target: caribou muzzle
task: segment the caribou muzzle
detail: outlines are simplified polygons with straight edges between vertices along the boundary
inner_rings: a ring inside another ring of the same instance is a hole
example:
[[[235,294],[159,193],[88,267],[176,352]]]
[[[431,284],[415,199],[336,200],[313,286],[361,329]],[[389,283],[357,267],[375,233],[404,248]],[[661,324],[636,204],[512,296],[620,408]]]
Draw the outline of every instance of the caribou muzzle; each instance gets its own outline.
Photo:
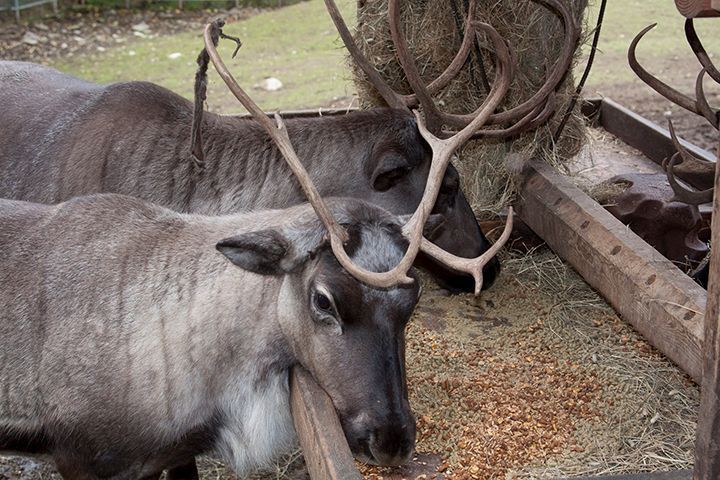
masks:
[[[348,419],[342,419],[343,430],[353,455],[360,461],[371,464],[385,466],[396,466],[408,463],[414,451],[416,432],[415,419],[406,399],[402,408],[390,418],[371,419],[366,413],[362,412]]]

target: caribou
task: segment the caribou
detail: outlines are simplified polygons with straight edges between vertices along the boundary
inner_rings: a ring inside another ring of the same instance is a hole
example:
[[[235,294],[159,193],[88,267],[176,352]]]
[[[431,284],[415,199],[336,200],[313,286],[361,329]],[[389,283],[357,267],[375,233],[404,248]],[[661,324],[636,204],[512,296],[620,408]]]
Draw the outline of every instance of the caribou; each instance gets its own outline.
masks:
[[[0,62],[0,122],[5,126],[0,142],[0,193],[2,197],[50,204],[89,193],[110,192],[135,196],[178,211],[217,215],[263,208],[284,208],[303,201],[298,183],[289,176],[279,151],[252,119],[205,113],[194,127],[198,106],[159,86],[146,82],[124,82],[99,86],[39,65],[16,62]],[[430,97],[447,86],[466,63],[476,37],[484,34],[473,18],[475,1],[470,2],[461,47],[447,69],[426,87],[407,48],[400,27],[398,1],[390,1],[390,24],[399,58],[414,94],[402,95],[392,90],[358,49],[333,0],[326,0],[327,8],[356,64],[367,74],[389,107],[337,116],[286,120],[286,124],[300,157],[321,195],[359,197],[399,215],[413,212],[422,200],[430,169],[432,149],[419,130],[412,109],[422,105],[430,131],[444,137],[469,124],[482,108],[465,115],[451,115],[438,111]],[[500,139],[514,136],[545,122],[554,111],[554,94],[571,64],[580,30],[562,0],[548,0],[542,3],[560,14],[567,36],[558,60],[549,71],[544,85],[525,102],[501,112],[492,112],[473,136]],[[451,165],[447,166],[433,211],[445,219],[428,238],[446,251],[461,257],[475,258],[490,247],[460,187],[457,170]],[[422,253],[418,258],[443,285],[454,291],[473,291],[473,278],[441,265]],[[483,287],[491,286],[501,264],[495,258],[485,266]],[[204,169],[196,168],[198,155],[202,155]],[[196,101],[202,109],[202,97],[196,94]]]
[[[83,81],[45,66],[19,62],[0,62],[0,122],[4,129],[0,141],[0,197],[43,203],[56,203],[79,195],[106,192],[135,196],[177,211],[216,215],[270,208],[283,208],[303,202],[302,192],[288,171],[281,154],[254,120],[239,116],[223,116],[205,112],[201,125],[205,153],[203,170],[197,170],[191,148],[192,103],[165,88],[146,82],[125,82],[102,86]],[[348,196],[367,200],[397,214],[411,213],[420,202],[430,167],[430,149],[419,134],[413,114],[399,109],[380,108],[346,115],[287,119],[287,126],[297,149],[320,193],[326,196]],[[480,255],[490,247],[461,189],[457,170],[449,168],[435,209],[445,220],[430,237],[440,246],[457,255],[470,258]],[[443,285],[454,291],[472,291],[472,279],[424,261]],[[495,258],[485,269],[486,286],[491,285],[501,266]]]
[[[20,82],[28,85],[28,90],[16,87],[14,91],[20,99],[12,98],[9,102],[16,101],[5,110],[13,113],[8,116],[14,124],[23,123],[25,130],[12,130],[13,141],[0,141],[0,152],[9,166],[1,168],[3,188],[16,198],[39,198],[39,201],[51,202],[82,193],[85,187],[92,191],[107,191],[110,184],[123,185],[135,191],[128,193],[139,197],[138,190],[158,198],[148,198],[162,205],[169,202],[179,202],[173,208],[182,211],[194,211],[196,215],[169,214],[160,207],[150,206],[140,200],[132,200],[145,206],[141,215],[127,205],[114,205],[104,210],[93,223],[92,232],[104,232],[110,227],[100,221],[101,218],[118,218],[118,215],[124,223],[142,223],[153,215],[146,214],[145,209],[159,209],[167,213],[162,215],[162,227],[154,233],[141,234],[142,242],[122,249],[122,242],[115,242],[109,247],[104,242],[90,244],[98,248],[88,250],[91,266],[103,261],[106,256],[135,249],[143,251],[143,247],[155,252],[159,249],[166,232],[186,232],[197,241],[202,235],[194,229],[172,229],[167,217],[179,216],[190,221],[207,222],[202,231],[210,225],[216,226],[237,218],[262,218],[262,214],[275,218],[268,213],[204,219],[196,213],[221,213],[223,208],[239,209],[234,197],[242,197],[245,188],[237,188],[234,182],[229,186],[223,181],[236,173],[238,176],[232,178],[242,180],[252,175],[253,168],[261,169],[263,182],[276,181],[284,188],[266,186],[262,183],[248,195],[256,197],[264,191],[272,192],[274,198],[265,200],[268,202],[282,201],[283,198],[294,198],[288,202],[299,202],[297,191],[304,193],[325,229],[318,229],[319,243],[301,243],[302,250],[294,248],[298,246],[279,239],[287,240],[283,234],[268,233],[267,230],[246,231],[248,236],[235,245],[242,249],[234,260],[231,252],[222,249],[228,246],[221,241],[218,245],[227,258],[241,267],[274,280],[256,280],[263,284],[256,304],[271,305],[279,318],[280,312],[286,312],[288,301],[296,309],[307,307],[312,274],[306,270],[319,258],[326,259],[340,272],[335,275],[351,283],[353,290],[362,292],[361,298],[366,303],[394,292],[407,292],[409,289],[417,297],[417,285],[412,265],[421,253],[453,272],[463,273],[472,283],[477,295],[482,286],[489,283],[497,270],[494,256],[507,239],[512,228],[512,210],[500,239],[490,248],[485,247],[483,253],[471,259],[439,244],[442,237],[433,237],[443,225],[452,225],[452,206],[457,213],[462,206],[457,200],[464,200],[458,188],[448,194],[448,185],[458,184],[452,181],[453,171],[450,161],[455,153],[469,139],[482,136],[504,139],[544,123],[554,110],[554,93],[571,63],[575,46],[579,35],[577,26],[561,0],[545,0],[546,4],[561,14],[568,35],[559,59],[548,72],[546,83],[528,100],[502,112],[496,112],[512,83],[512,57],[507,44],[492,26],[471,19],[474,11],[472,0],[465,26],[465,38],[456,57],[444,73],[426,87],[421,80],[416,66],[408,54],[400,30],[397,0],[390,0],[391,30],[405,74],[416,93],[411,95],[401,95],[384,87],[381,78],[376,85],[391,108],[382,114],[400,118],[403,127],[396,139],[422,139],[418,142],[410,141],[403,145],[413,145],[414,151],[423,153],[414,157],[421,160],[412,166],[400,148],[391,141],[374,142],[370,150],[365,146],[359,150],[365,153],[365,158],[377,149],[385,156],[380,160],[375,156],[371,165],[365,165],[362,161],[360,169],[353,171],[373,179],[374,172],[390,172],[390,176],[381,176],[380,192],[369,199],[380,206],[387,205],[394,192],[404,192],[401,212],[394,211],[391,204],[389,208],[393,213],[407,213],[392,229],[398,236],[393,243],[388,239],[369,241],[372,250],[382,252],[380,257],[393,256],[385,261],[365,261],[365,257],[360,258],[353,239],[359,235],[351,220],[338,213],[338,208],[323,201],[323,196],[337,192],[331,189],[341,189],[341,192],[354,195],[336,176],[342,176],[342,170],[357,164],[352,154],[338,149],[338,144],[326,143],[332,146],[326,153],[336,161],[350,158],[341,168],[331,166],[320,160],[319,150],[312,147],[322,143],[324,132],[315,136],[311,141],[304,140],[310,128],[295,128],[293,122],[286,123],[277,115],[274,122],[258,108],[234,80],[214,48],[220,36],[221,22],[210,24],[206,29],[204,55],[212,62],[221,77],[257,123],[246,122],[256,135],[263,138],[258,150],[264,152],[265,158],[277,157],[276,149],[294,172],[295,179],[287,179],[288,176],[270,161],[223,164],[213,159],[215,152],[225,147],[214,139],[226,138],[226,135],[241,124],[241,119],[231,119],[230,123],[223,123],[227,119],[210,115],[205,117],[200,129],[205,137],[203,153],[205,163],[203,174],[215,170],[215,176],[208,175],[207,183],[192,175],[190,169],[197,163],[197,158],[186,161],[179,152],[192,155],[191,149],[185,139],[193,112],[186,103],[186,108],[174,108],[183,102],[177,96],[164,97],[168,101],[159,107],[152,92],[157,92],[157,87],[150,84],[118,85],[128,93],[119,101],[116,97],[111,109],[104,110],[112,95],[108,95],[113,86],[103,87],[73,79],[66,85],[60,85],[50,77],[62,75],[44,70],[39,76],[31,73],[41,67],[3,63],[4,73],[0,73],[2,83]],[[355,377],[347,377],[337,366],[350,366],[353,360],[376,358],[387,368],[401,372],[398,375],[404,377],[401,361],[391,362],[384,356],[387,352],[381,348],[357,357],[347,354],[351,362],[340,361],[338,357],[333,357],[331,349],[339,343],[307,342],[312,354],[319,355],[303,362],[303,345],[289,350],[299,363],[306,365],[329,393],[343,419],[342,423],[352,449],[362,459],[392,464],[406,459],[411,449],[414,425],[397,421],[398,415],[382,415],[383,426],[376,424],[370,430],[357,419],[377,418],[363,410],[358,417],[348,420],[347,403],[344,403],[338,389],[350,388],[352,393],[359,393],[349,386],[356,384]],[[478,36],[486,35],[495,49],[495,62],[493,85],[484,103],[472,114],[451,115],[437,110],[430,96],[443,88],[464,63],[470,50],[469,45]],[[150,479],[163,468],[183,467],[170,472],[170,478],[198,478],[194,466],[186,460],[198,451],[198,444],[217,444],[229,436],[208,438],[208,429],[185,431],[182,439],[196,438],[195,432],[204,440],[199,440],[195,448],[180,448],[186,445],[176,437],[173,444],[161,444],[167,447],[165,453],[172,455],[172,461],[158,462],[142,472]],[[131,285],[125,279],[120,283],[145,302],[149,295],[152,312],[165,323],[169,317],[158,310],[164,303],[156,301],[164,298],[161,292],[184,290],[172,284],[183,285],[179,276],[164,275],[163,266],[171,266],[170,257],[175,258],[171,253],[156,268],[146,268],[136,279],[155,275],[170,281],[159,286],[160,294],[137,283]],[[49,438],[43,429],[47,427],[29,422],[25,430],[15,428],[13,423],[11,432],[21,432],[5,441],[6,448],[24,445],[31,450],[47,449],[48,445],[39,443],[36,435],[39,428],[43,438]],[[365,71],[370,63],[361,58],[331,0],[325,2],[352,55]],[[90,290],[102,299],[87,302],[70,301],[71,307],[77,307],[80,311],[112,305],[112,302],[102,301],[106,283],[92,283]],[[167,347],[167,341],[162,339],[170,335],[164,330],[149,331],[154,340],[149,342],[148,353],[172,356],[172,348]],[[122,133],[112,132],[110,135],[104,128],[117,115],[124,119],[123,125],[137,126],[140,134],[128,140]],[[63,274],[49,269],[54,264],[43,265],[45,271],[52,271],[53,282],[40,282],[28,291],[47,293],[46,285],[54,292],[55,280],[62,286]],[[66,163],[64,159],[83,152],[87,145],[96,142],[103,147],[93,150],[95,156],[83,157],[89,160],[85,163]],[[342,325],[331,330],[347,342],[360,336],[356,326],[339,322]],[[88,458],[77,452],[85,445],[84,436],[62,445],[69,458]],[[119,449],[116,456],[92,457],[102,464],[102,459],[116,460],[126,465],[135,451],[122,449],[122,440],[118,441]],[[167,162],[173,167],[163,169],[162,162],[156,162],[155,157],[146,153],[155,151],[156,148],[167,148],[175,152]],[[156,114],[177,129],[167,128],[168,136],[157,135],[156,124],[142,120]],[[327,290],[319,290],[325,300],[312,294],[317,308],[323,310],[321,305],[329,305],[336,311],[337,309],[328,294],[335,294]],[[287,252],[306,252],[309,259],[301,266],[294,262],[284,262]],[[31,219],[22,228],[41,228],[52,223],[44,221],[40,213],[34,218],[29,213],[24,216]],[[258,260],[258,251],[268,255],[281,265],[281,281],[276,278],[278,269]],[[21,312],[19,315],[26,321],[32,313],[44,314],[49,308],[47,295],[39,297],[42,299],[36,312]],[[23,103],[22,96],[29,91],[40,94],[47,99],[39,107],[35,101]],[[377,388],[397,401],[396,391],[403,390],[402,395],[406,395],[403,384],[399,390],[387,390],[389,384],[365,386]],[[369,126],[360,132],[353,131],[365,141],[371,132],[370,126],[376,123],[373,119],[375,113],[366,114]],[[321,363],[331,357],[330,363],[335,363],[331,373],[319,371],[321,367],[313,368],[313,360]],[[113,272],[123,272],[136,263],[115,259]],[[251,409],[250,416],[258,422],[269,415],[268,409]],[[9,202],[13,208],[26,208],[32,211],[52,211],[53,207],[44,207],[37,205],[18,207],[19,203]],[[329,192],[319,188],[328,171],[337,174],[327,188]],[[404,182],[409,178],[423,178],[422,186],[414,188]],[[173,265],[194,265],[203,257],[196,255],[193,261],[185,257],[182,262]],[[127,412],[135,406],[129,398],[112,407],[123,406]],[[212,387],[210,391],[218,392],[214,372],[210,376],[212,380],[203,385]],[[305,322],[313,334],[323,327],[316,324],[324,322]],[[292,280],[303,286],[290,292],[284,286]],[[78,123],[79,120],[90,118],[85,116],[101,110],[102,113],[93,120]],[[80,221],[60,222],[72,232]],[[408,211],[408,200],[415,191],[416,207]],[[391,338],[402,353],[402,335]],[[299,223],[289,217],[286,210],[279,214],[282,218],[289,219],[291,226]],[[298,137],[301,146],[297,152],[289,139]],[[244,304],[235,304],[232,313],[245,312]],[[138,90],[146,93],[139,97],[143,102],[131,102]],[[372,325],[379,332],[376,338],[387,337],[387,331]],[[358,312],[367,306],[364,303],[356,303],[351,308]],[[208,301],[203,296],[201,312],[210,309]],[[243,146],[235,144],[228,151],[238,154]],[[123,218],[122,212],[113,216],[110,211],[128,212],[133,219]],[[122,325],[111,324],[121,332],[109,330],[122,338]],[[165,382],[165,392],[174,392],[172,382]],[[261,370],[263,379],[270,378],[270,368]],[[404,305],[405,300],[394,299],[388,305]],[[226,452],[238,443],[219,450],[230,456],[234,462],[236,458]],[[143,113],[135,116],[124,116],[129,111],[140,110]],[[275,246],[264,251],[260,244],[271,242]],[[170,368],[164,356],[161,363],[163,372]],[[247,466],[242,462],[234,464],[241,473]],[[136,355],[141,350],[125,345],[129,352]],[[59,262],[59,269],[70,266],[61,262],[62,258],[52,258]],[[121,161],[111,166],[110,161],[115,154]],[[47,158],[61,157],[64,160],[46,163]],[[180,302],[187,301],[181,292],[174,299]],[[289,337],[281,321],[278,322],[285,338]],[[185,122],[173,123],[169,120],[179,117],[185,119]],[[87,250],[85,246],[69,250],[79,256],[78,250]],[[11,302],[23,297],[21,293],[9,297]],[[12,242],[23,243],[17,238],[26,238],[19,232]],[[17,258],[29,262],[27,251]],[[173,411],[174,405],[164,403],[166,411]],[[210,425],[216,426],[221,419],[213,417]],[[15,213],[9,213],[7,222],[18,217]],[[65,238],[63,232],[56,232],[53,237]],[[196,332],[192,329],[183,338],[190,338]],[[263,292],[281,290],[276,296]],[[394,310],[384,311],[382,315],[393,315]],[[423,114],[411,109],[422,106]],[[76,276],[70,275],[69,282],[77,282]],[[376,168],[377,165],[390,165],[392,168]],[[67,108],[68,98],[72,100],[72,108]],[[76,140],[81,131],[85,140]],[[222,192],[229,188],[231,192],[227,197]],[[265,432],[252,431],[264,438]],[[30,174],[33,180],[27,180],[22,176]],[[343,129],[353,130],[350,122]],[[221,434],[232,435],[221,427]],[[105,323],[94,329],[103,331]],[[236,413],[227,402],[222,404]],[[125,313],[126,301],[120,302]],[[218,300],[228,301],[228,294]],[[212,341],[221,341],[219,336],[214,336]],[[82,358],[72,358],[82,365]],[[134,360],[126,363],[134,367],[136,363]],[[451,237],[459,232],[450,229]],[[91,198],[124,198],[124,197],[91,197]],[[84,335],[79,335],[78,340],[86,340]],[[116,425],[112,420],[103,425]],[[443,206],[443,197],[450,199]],[[281,293],[289,296],[279,300]],[[210,198],[200,198],[210,192]],[[38,327],[42,334],[46,326]],[[334,149],[341,153],[332,156]],[[25,118],[32,118],[34,122],[27,122]],[[316,249],[308,253],[308,246]],[[122,278],[115,278],[114,286]],[[356,428],[364,432],[356,435]],[[403,242],[402,248],[398,248],[398,242]],[[222,292],[228,292],[213,283]],[[182,422],[176,419],[174,427]],[[7,85],[5,91],[14,87]],[[35,89],[34,82],[41,86]],[[387,125],[382,125],[383,130],[387,130]],[[283,287],[277,287],[278,281]]]
[[[418,281],[385,289],[369,286],[348,275],[335,258],[325,238],[325,228],[309,205],[217,217],[178,213],[133,197],[100,193],[51,206],[0,199],[0,385],[0,450],[51,456],[64,479],[154,479],[165,469],[186,465],[189,457],[213,449],[241,476],[268,463],[295,444],[288,390],[289,369],[297,363],[307,368],[332,399],[353,452],[362,460],[391,466],[406,461],[414,449],[415,423],[408,403],[404,359],[404,330],[420,294]],[[398,217],[358,199],[328,199],[327,208],[349,234],[345,248],[352,261],[366,269],[382,271],[396,265],[407,248]]]

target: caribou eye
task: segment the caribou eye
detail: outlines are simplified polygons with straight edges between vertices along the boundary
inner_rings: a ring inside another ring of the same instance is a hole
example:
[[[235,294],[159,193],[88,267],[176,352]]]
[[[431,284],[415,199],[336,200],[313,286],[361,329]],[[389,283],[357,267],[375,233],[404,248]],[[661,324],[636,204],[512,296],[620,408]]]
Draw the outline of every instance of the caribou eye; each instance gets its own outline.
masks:
[[[319,292],[315,292],[314,297],[314,302],[317,308],[322,311],[330,314],[334,313],[332,303],[329,298],[325,295]]]

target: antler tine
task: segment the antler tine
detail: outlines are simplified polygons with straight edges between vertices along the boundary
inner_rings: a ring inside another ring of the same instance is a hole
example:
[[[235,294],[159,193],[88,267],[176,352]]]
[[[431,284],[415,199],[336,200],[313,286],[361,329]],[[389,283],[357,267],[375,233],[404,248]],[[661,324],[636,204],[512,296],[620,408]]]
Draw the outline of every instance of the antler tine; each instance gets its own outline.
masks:
[[[278,147],[300,183],[309,201],[328,231],[332,250],[338,261],[348,272],[360,281],[369,285],[386,288],[405,283],[412,283],[413,279],[406,275],[417,254],[417,248],[414,253],[409,250],[399,264],[390,271],[378,273],[369,271],[354,264],[345,251],[343,245],[348,239],[347,233],[335,220],[314,186],[293,148],[281,117],[277,113],[275,117],[277,125],[273,123],[237,83],[216,51],[212,36],[212,31],[223,26],[214,22],[206,26],[204,34],[205,45],[210,58],[219,74],[236,97],[251,114],[255,120],[263,126]]]
[[[218,73],[234,95],[251,114],[254,119],[263,126],[278,147],[300,184],[309,201],[319,217],[328,230],[330,237],[334,238],[342,244],[348,240],[347,232],[336,222],[319,193],[313,184],[294,150],[283,122],[279,115],[275,113],[276,125],[269,118],[238,84],[220,57],[215,47],[215,42],[213,36],[213,31],[222,27],[225,22],[217,21],[207,25],[204,31],[205,48]]]
[[[639,42],[647,32],[654,28],[657,24],[650,25],[637,34],[631,43],[628,52],[628,61],[631,68],[641,80],[662,96],[685,109],[697,114],[699,113],[696,104],[695,100],[669,86],[651,74],[641,66],[636,57],[636,49]]]
[[[697,34],[694,27],[693,19],[686,19],[685,26],[685,33],[689,44],[694,53],[701,64],[715,82],[720,83],[720,73],[711,60]]]
[[[362,53],[355,42],[334,0],[325,0],[326,7],[336,27],[340,36],[353,59],[367,76],[380,95],[391,108],[407,109],[407,105],[402,96],[393,90],[382,78],[378,72]]]
[[[548,97],[555,91],[566,75],[573,59],[576,45],[580,37],[580,31],[575,20],[567,6],[559,0],[533,0],[540,3],[547,4],[560,13],[565,30],[565,40],[559,57],[544,83],[533,96],[521,104],[506,111],[492,114],[489,118],[487,123],[496,125],[511,122],[523,121],[529,115],[541,106],[546,104]],[[477,110],[469,114],[442,114],[442,121],[450,127],[461,128],[468,124],[477,115]],[[519,133],[510,126],[512,134]],[[500,132],[504,130],[499,130],[497,136],[503,136]],[[477,27],[484,25],[476,22]],[[549,118],[549,113],[545,119]]]
[[[395,92],[382,78],[375,68],[360,51],[344,21],[334,0],[325,0],[326,7],[345,45],[353,59],[368,77],[373,86],[377,89],[381,96],[390,107],[404,109],[418,106],[418,99],[415,94],[405,95]],[[463,67],[472,49],[472,35],[468,35],[467,31],[459,50],[451,62],[441,74],[426,86],[428,93],[432,96],[447,86]],[[468,18],[466,22],[470,21],[472,9],[468,13]]]
[[[720,111],[713,110],[712,108],[707,100],[704,90],[703,81],[706,71],[704,68],[699,74],[696,81],[696,105],[699,113],[717,130],[720,122]]]
[[[475,295],[479,294],[482,288],[483,282],[483,268],[499,251],[505,244],[509,238],[513,227],[513,210],[510,206],[504,230],[499,239],[495,242],[491,248],[478,257],[473,259],[464,258],[453,255],[424,238],[421,245],[421,251],[434,258],[446,265],[458,271],[468,273],[473,276],[475,283]]]
[[[674,169],[678,159],[683,155],[679,152],[673,154],[670,160],[667,164],[666,171],[667,177],[674,194],[673,201],[678,201],[692,205],[697,205],[712,202],[714,190],[713,188],[701,191],[692,191],[680,185],[675,178],[674,173]]]

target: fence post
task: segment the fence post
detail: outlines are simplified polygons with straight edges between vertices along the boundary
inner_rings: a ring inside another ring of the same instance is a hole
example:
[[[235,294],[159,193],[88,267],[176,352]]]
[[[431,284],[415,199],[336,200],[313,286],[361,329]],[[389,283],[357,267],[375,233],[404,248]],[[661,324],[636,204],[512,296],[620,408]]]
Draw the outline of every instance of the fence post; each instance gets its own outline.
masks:
[[[717,480],[720,476],[720,247],[720,179],[720,167],[716,166],[712,223],[711,230],[713,250],[709,268],[709,279],[707,291],[707,309],[705,317],[704,336],[704,356],[703,377],[701,385],[701,400],[699,412],[695,454],[695,463],[694,480]],[[717,152],[720,156],[720,145]]]

